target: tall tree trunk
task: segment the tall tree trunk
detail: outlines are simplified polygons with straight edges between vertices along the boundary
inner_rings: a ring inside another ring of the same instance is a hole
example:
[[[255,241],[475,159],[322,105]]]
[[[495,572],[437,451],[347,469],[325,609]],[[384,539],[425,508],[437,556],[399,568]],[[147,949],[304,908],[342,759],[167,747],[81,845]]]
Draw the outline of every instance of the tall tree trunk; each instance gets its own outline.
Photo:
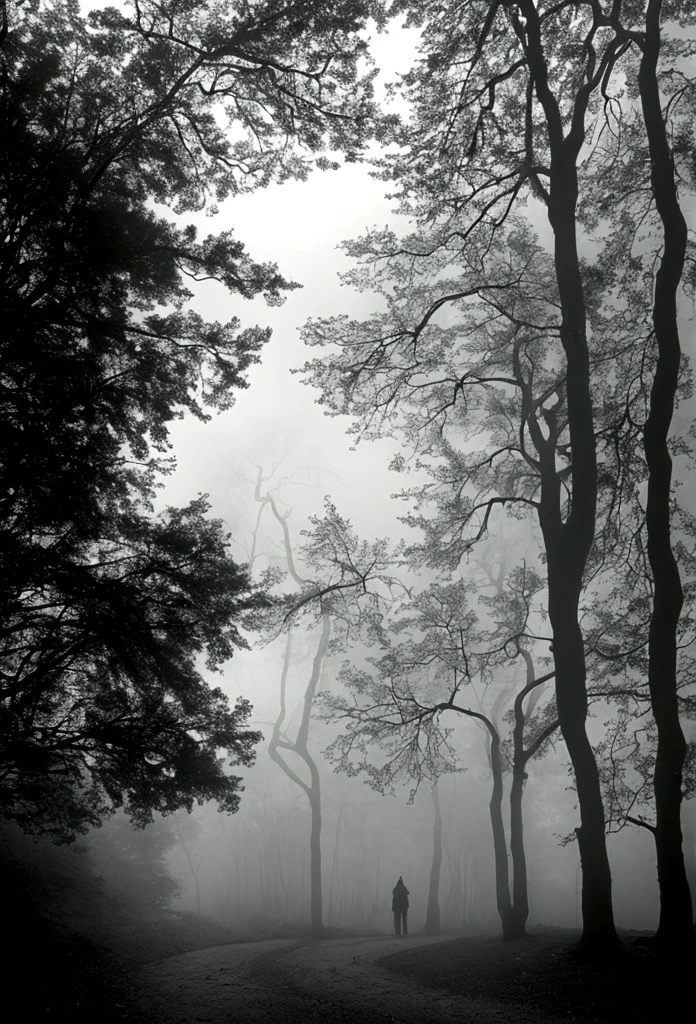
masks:
[[[534,414],[527,423],[540,459],[541,487],[539,514],[548,563],[548,606],[553,635],[557,706],[560,726],[574,770],[581,823],[576,830],[583,873],[583,946],[602,948],[617,943],[611,896],[611,874],[606,846],[604,812],[595,756],[586,733],[587,701],[585,651],[577,613],[585,568],[594,538],[597,494],[597,468],[586,321],[586,307],[577,245],[576,218],[578,191],[577,161],[585,140],[587,107],[592,94],[601,84],[601,75],[585,77],[579,85],[570,111],[562,109],[551,87],[552,72],[547,62],[540,15],[533,0],[518,0],[526,25],[518,27],[530,71],[529,117],[534,96],[543,110],[550,152],[549,189],[546,199],[548,220],[554,235],[554,265],[561,309],[560,338],[566,361],[565,396],[559,395],[559,409],[565,397],[572,456],[571,471],[571,503],[567,514],[561,504],[560,482],[556,468],[556,445],[559,438],[552,410],[545,410],[549,415],[549,438],[544,436]]]
[[[511,928],[512,932],[510,938],[526,938],[526,923],[529,913],[527,873],[523,833],[522,801],[524,786],[527,777],[524,763],[514,761],[513,767],[510,797],[510,849],[513,871],[513,899]]]
[[[581,822],[576,830],[582,868],[582,901],[583,929],[581,942],[585,947],[615,945],[617,940],[613,916],[611,875],[606,844],[604,811],[596,760],[586,732],[587,702],[585,649],[578,616],[583,574],[594,537],[597,483],[596,456],[584,303],[577,248],[575,224],[576,171],[574,162],[554,175],[548,215],[554,230],[556,270],[562,308],[561,338],[566,358],[567,417],[572,449],[572,501],[564,521],[559,478],[556,470],[555,437],[551,446],[542,438],[537,438],[537,448],[540,452],[542,486],[539,515],[547,555],[549,616],[553,633],[557,709],[560,727],[574,770]]]
[[[475,854],[473,860],[466,864],[464,874],[464,903],[462,917],[462,929],[467,930],[472,922],[473,914],[474,900],[478,878],[478,858]]]
[[[562,573],[561,565],[553,565],[549,558],[549,588],[550,616],[553,626],[554,657],[557,676],[556,695],[560,727],[573,765],[581,820],[580,826],[576,828],[582,873],[582,890],[581,903],[583,926],[581,942],[584,946],[600,948],[617,942],[612,910],[611,877],[604,830],[606,824],[596,760],[586,732],[587,700],[585,681],[584,646],[577,618],[577,599],[573,594],[570,611],[562,606],[568,601],[564,579],[550,579]]]
[[[454,855],[448,850],[447,854],[449,883],[446,901],[445,919],[447,929],[460,930],[463,914],[463,895],[461,861],[459,850]]]
[[[497,909],[502,923],[503,941],[515,938],[513,926],[511,901],[510,897],[508,855],[502,812],[503,786],[503,778],[499,737],[495,729],[489,724],[489,733],[491,738],[490,753],[493,783],[489,807],[489,811],[493,835],[495,868],[496,897]]]
[[[317,766],[308,749],[308,740],[312,706],[329,642],[331,623],[331,618],[327,609],[322,606],[321,617],[322,625],[320,639],[313,661],[311,674],[304,695],[302,717],[294,743],[281,736],[281,729],[285,716],[285,691],[291,654],[291,634],[289,630],[281,680],[281,696],[279,713],[268,748],[270,756],[282,769],[288,777],[304,790],[308,798],[311,816],[310,843],[310,917],[312,930],[319,933],[323,931],[323,908],[321,842],[322,821],[320,779]],[[261,496],[262,470],[259,466],[254,497],[263,505],[267,504],[282,530],[288,570],[292,578],[304,589],[313,583],[299,576],[295,566],[287,519],[281,515],[271,493]],[[291,769],[280,753],[281,749],[293,751],[303,760],[309,772],[310,780],[309,785]]]
[[[548,566],[548,606],[553,638],[558,719],[574,770],[581,821],[576,831],[583,873],[583,921],[582,946],[603,948],[617,944],[612,905],[610,866],[606,847],[604,811],[596,761],[586,730],[587,706],[585,645],[579,623],[579,604],[585,569],[594,538],[597,486],[596,457],[584,296],[577,247],[575,211],[577,195],[576,161],[582,132],[563,138],[559,123],[552,135],[551,188],[548,198],[549,221],[554,233],[554,260],[562,313],[560,336],[566,360],[565,382],[558,385],[556,406],[543,408],[548,435],[543,432],[531,405],[525,417],[537,453],[541,487],[538,509]],[[563,503],[560,477],[557,468],[557,445],[566,425],[572,442],[571,499],[567,509]]]
[[[423,930],[426,935],[438,935],[440,931],[440,913],[439,894],[442,859],[442,828],[441,811],[436,781],[431,790],[434,808],[433,840],[431,865],[425,926]]]
[[[283,872],[283,866],[280,845],[278,842],[275,847],[276,855],[276,860],[279,879],[283,895],[283,915],[285,919],[287,919],[289,908],[289,903],[288,890]]]
[[[696,903],[696,826],[693,815],[694,799],[682,805],[682,816],[683,844],[685,867],[691,895],[692,909]],[[696,919],[693,924],[696,926]]]
[[[286,711],[286,686],[292,648],[290,631],[287,637],[281,681],[280,708],[269,745],[269,754],[289,778],[304,791],[309,801],[311,818],[310,839],[310,919],[312,930],[318,933],[323,932],[323,908],[321,842],[322,815],[321,806],[320,778],[317,766],[308,749],[308,738],[312,704],[316,691],[329,642],[331,622],[329,613],[325,611],[322,615],[322,630],[313,661],[311,674],[304,696],[302,719],[294,743],[280,735]],[[289,766],[282,755],[280,750],[291,750],[300,757],[309,771],[310,780],[308,784]]]
[[[516,698],[514,704],[513,754],[512,777],[510,795],[510,849],[513,873],[512,894],[512,927],[515,938],[527,937],[526,924],[529,914],[528,887],[522,808],[524,787],[527,778],[526,767],[529,756],[524,749],[524,731],[526,722],[540,692],[538,688],[542,681],[534,680],[534,670],[531,655],[526,651],[521,650],[526,666],[527,676],[526,685]],[[524,699],[530,694],[531,709],[524,710]]]
[[[311,676],[305,693],[303,713],[294,746],[308,767],[310,775],[310,785],[306,790],[310,805],[311,817],[310,846],[310,913],[312,930],[320,933],[323,929],[323,901],[322,882],[321,837],[322,819],[320,782],[319,773],[316,763],[308,750],[308,736],[312,705],[329,642],[331,625],[330,615],[325,610],[322,615],[322,630],[319,642],[313,661]]]
[[[653,606],[649,631],[649,688],[658,737],[654,782],[656,815],[655,834],[660,901],[658,941],[676,943],[693,938],[692,903],[683,854],[681,822],[682,776],[687,747],[679,718],[677,695],[677,631],[683,600],[680,576],[671,543],[670,512],[672,466],[668,442],[678,384],[681,352],[677,316],[677,296],[682,276],[688,231],[678,200],[674,165],[662,112],[657,72],[661,42],[660,37],[661,0],[649,0],[638,83],[651,161],[652,190],[663,229],[663,256],[655,280],[653,319],[658,355],[644,435],[644,448],[649,472],[646,517],[649,559],[654,583]]]
[[[309,767],[311,780],[308,795],[310,804],[311,818],[310,845],[310,914],[312,930],[320,933],[323,929],[323,903],[322,880],[321,841],[322,818],[320,780],[318,770],[313,759],[307,757],[306,761]]]
[[[504,941],[514,937],[512,923],[512,908],[509,885],[508,851],[502,812],[503,790],[503,775],[499,734],[492,721],[482,713],[457,705],[450,701],[441,708],[451,708],[459,713],[475,719],[483,724],[488,732],[490,743],[488,752],[492,778],[492,787],[489,805],[489,812],[493,836],[496,904],[501,921]]]
[[[342,805],[339,809],[336,823],[332,861],[329,882],[329,922],[332,923],[339,918],[339,859],[340,847],[341,823],[345,807]]]
[[[380,875],[382,852],[382,847],[380,843],[377,849],[374,867],[374,876],[375,880],[374,895],[374,903],[378,904],[380,900],[381,885],[380,884]]]
[[[510,849],[513,871],[512,900],[512,938],[523,938],[527,936],[526,925],[529,914],[528,887],[522,808],[524,787],[527,777],[526,765],[544,742],[558,727],[558,720],[551,722],[542,730],[529,747],[525,747],[525,727],[541,695],[541,686],[554,676],[550,673],[535,679],[533,660],[528,651],[519,648],[526,666],[526,684],[516,697],[514,704],[513,751],[512,781],[510,795]],[[528,697],[526,710],[523,704]]]

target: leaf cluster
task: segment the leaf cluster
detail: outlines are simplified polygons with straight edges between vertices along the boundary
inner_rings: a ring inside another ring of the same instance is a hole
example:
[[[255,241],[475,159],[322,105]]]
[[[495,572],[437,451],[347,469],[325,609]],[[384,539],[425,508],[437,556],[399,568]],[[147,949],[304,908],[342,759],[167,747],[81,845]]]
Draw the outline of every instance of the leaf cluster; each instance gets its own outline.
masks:
[[[25,570],[22,590],[8,596],[0,639],[2,675],[0,798],[3,813],[28,828],[38,828],[63,840],[95,823],[110,806],[124,806],[134,821],[145,824],[156,810],[166,813],[204,799],[216,799],[225,811],[236,810],[240,780],[228,772],[225,763],[249,765],[259,735],[244,728],[251,709],[245,700],[232,707],[221,690],[210,688],[197,663],[202,655],[213,670],[246,644],[238,623],[267,602],[264,595],[253,589],[245,573],[230,558],[221,524],[206,517],[207,504],[200,498],[185,509],[170,509],[154,520],[147,516],[113,516],[98,543],[66,559],[64,551],[45,550],[45,557]]]
[[[244,644],[241,625],[256,625],[266,599],[230,557],[221,524],[208,519],[204,500],[153,515],[157,475],[167,470],[169,424],[186,413],[206,420],[212,408],[228,409],[269,334],[264,328],[244,327],[235,315],[226,323],[209,322],[190,307],[192,281],[215,281],[239,300],[261,296],[276,304],[292,286],[272,264],[257,263],[229,230],[201,237],[197,228],[164,216],[164,208],[182,213],[288,176],[307,176],[314,155],[329,147],[357,157],[372,130],[372,71],[362,72],[367,44],[360,30],[380,6],[356,1],[336,11],[311,0],[223,3],[216,0],[136,0],[124,10],[105,9],[82,19],[73,0],[10,5],[0,33],[0,120],[4,143],[0,157],[0,313],[5,327],[0,345],[0,542],[2,557],[0,704],[2,810],[22,823],[65,839],[99,819],[111,805],[124,806],[136,822],[213,796],[226,811],[237,807],[239,780],[228,772],[222,752],[235,764],[250,764],[256,734],[244,729],[250,707],[242,700],[234,707],[202,677],[200,660],[213,670]]]

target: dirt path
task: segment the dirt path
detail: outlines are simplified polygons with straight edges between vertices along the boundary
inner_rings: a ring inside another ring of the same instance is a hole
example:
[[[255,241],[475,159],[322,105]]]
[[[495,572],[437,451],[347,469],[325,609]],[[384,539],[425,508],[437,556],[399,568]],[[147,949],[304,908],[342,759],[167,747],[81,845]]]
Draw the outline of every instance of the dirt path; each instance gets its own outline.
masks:
[[[144,967],[132,993],[133,1002],[156,1024],[343,1024],[493,1024],[554,1024],[555,1020],[537,1013],[523,1013],[492,1001],[466,999],[442,989],[425,988],[417,981],[385,971],[378,962],[387,955],[442,941],[437,939],[416,937],[402,940],[381,937],[318,941],[277,940],[215,947],[173,957]]]

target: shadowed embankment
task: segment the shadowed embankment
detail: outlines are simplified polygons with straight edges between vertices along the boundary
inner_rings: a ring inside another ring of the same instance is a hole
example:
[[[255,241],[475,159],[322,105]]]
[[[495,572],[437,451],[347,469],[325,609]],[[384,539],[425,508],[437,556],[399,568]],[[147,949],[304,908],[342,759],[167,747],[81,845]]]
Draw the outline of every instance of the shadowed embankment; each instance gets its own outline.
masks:
[[[584,959],[568,955],[580,933],[558,929],[540,929],[528,940],[504,943],[495,938],[461,938],[435,946],[412,950],[404,949],[379,960],[380,967],[430,987],[471,999],[490,999],[506,1005],[538,1010],[564,1021],[576,1021],[585,1024],[614,1024],[625,1021],[632,1024],[663,1019],[675,1024],[693,1020],[693,949],[659,952],[653,948],[633,944],[636,934],[623,934],[623,946],[610,958]]]

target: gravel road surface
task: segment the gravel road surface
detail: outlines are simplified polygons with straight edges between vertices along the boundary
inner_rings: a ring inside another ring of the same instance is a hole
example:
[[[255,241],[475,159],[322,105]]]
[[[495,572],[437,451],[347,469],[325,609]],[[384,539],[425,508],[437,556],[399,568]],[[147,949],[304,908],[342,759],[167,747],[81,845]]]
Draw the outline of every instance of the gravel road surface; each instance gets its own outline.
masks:
[[[385,970],[379,961],[404,949],[435,944],[441,939],[418,937],[373,937],[324,940],[283,939],[221,946],[183,954],[144,967],[131,994],[139,1010],[155,1024],[324,1024],[493,1024],[556,1024],[555,1020],[532,1011],[511,1014],[511,1007],[486,1000],[467,999],[441,988],[426,987],[418,981]]]

